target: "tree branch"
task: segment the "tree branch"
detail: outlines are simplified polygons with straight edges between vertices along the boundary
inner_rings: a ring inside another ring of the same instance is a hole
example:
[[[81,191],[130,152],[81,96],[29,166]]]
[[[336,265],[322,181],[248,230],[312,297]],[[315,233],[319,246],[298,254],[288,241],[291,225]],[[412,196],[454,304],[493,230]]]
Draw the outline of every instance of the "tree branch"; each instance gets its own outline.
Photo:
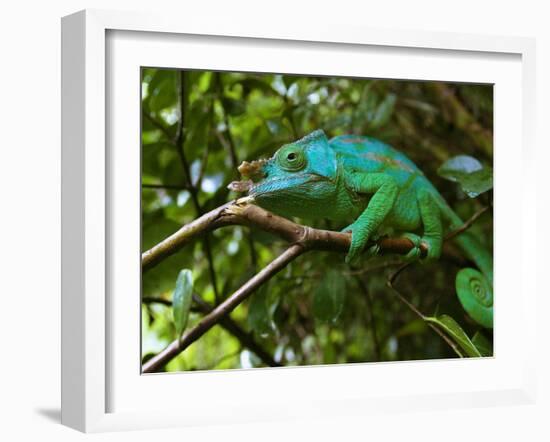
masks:
[[[304,252],[305,248],[299,244],[293,244],[274,260],[257,274],[249,280],[235,292],[215,308],[207,315],[192,329],[183,335],[180,340],[175,340],[162,351],[143,364],[142,369],[142,373],[149,373],[156,372],[167,363],[199,338],[248,297],[260,286],[266,282],[274,275],[289,263]]]
[[[142,271],[147,271],[163,260],[170,256],[195,239],[205,233],[224,226],[233,225],[242,225],[259,228],[280,237],[290,243],[299,243],[308,249],[323,250],[338,252],[348,252],[351,240],[351,234],[313,228],[295,223],[287,219],[271,213],[253,204],[248,204],[249,198],[244,198],[225,204],[205,214],[183,227],[172,235],[142,254]],[[377,241],[382,253],[390,253],[405,254],[415,245],[406,238],[383,238]],[[423,253],[427,251],[421,246]]]
[[[248,333],[241,328],[237,323],[232,320],[230,316],[225,316],[220,319],[220,325],[240,341],[240,343],[254,353],[267,365],[271,367],[275,367],[280,366],[267,351],[262,348],[254,339],[251,333]],[[214,308],[207,302],[198,296],[194,296],[193,299],[200,310],[204,313],[210,314]]]
[[[163,260],[172,255],[194,239],[209,230],[213,230],[213,224],[220,216],[232,203],[227,203],[201,216],[192,222],[185,225],[175,233],[159,243],[152,248],[142,254],[142,271],[145,272],[156,265]]]
[[[230,333],[239,341],[242,346],[247,348],[254,353],[267,365],[273,367],[281,366],[275,361],[272,356],[257,343],[251,333],[249,333],[244,330],[228,316],[227,316],[220,319],[220,326]],[[192,307],[191,311],[207,314],[211,312],[214,308],[208,302],[202,299],[199,295],[194,293],[193,298],[194,303]],[[156,303],[161,304],[167,307],[172,307],[172,301],[157,297],[142,297],[142,303],[147,304]]]

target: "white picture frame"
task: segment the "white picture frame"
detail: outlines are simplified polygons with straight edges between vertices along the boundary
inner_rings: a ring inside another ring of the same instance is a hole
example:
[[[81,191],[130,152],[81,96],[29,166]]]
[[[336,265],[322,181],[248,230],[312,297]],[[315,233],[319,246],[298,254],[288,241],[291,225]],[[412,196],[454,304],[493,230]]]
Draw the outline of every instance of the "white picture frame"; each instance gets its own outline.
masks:
[[[177,40],[186,36],[216,37],[222,44],[225,39],[242,39],[254,45],[268,42],[285,47],[328,45],[335,51],[367,47],[383,52],[397,47],[402,51],[427,50],[435,59],[451,54],[469,54],[480,62],[494,54],[513,57],[520,70],[521,91],[509,91],[519,96],[521,119],[517,122],[518,150],[525,168],[533,158],[534,68],[535,47],[533,39],[408,31],[394,31],[333,26],[252,23],[236,28],[230,24],[198,17],[183,23],[175,17],[138,13],[87,10],[62,18],[62,389],[62,423],[85,432],[209,424],[214,419],[218,422],[241,422],[340,415],[357,416],[381,410],[389,412],[408,410],[532,403],[536,390],[533,359],[535,323],[518,314],[524,346],[514,365],[511,379],[495,383],[486,389],[479,385],[451,391],[435,382],[432,391],[380,391],[370,396],[359,388],[357,394],[347,396],[345,386],[318,393],[312,388],[307,390],[307,380],[329,376],[336,378],[343,366],[226,373],[193,373],[194,390],[185,390],[189,402],[197,399],[193,394],[210,384],[223,388],[228,378],[252,392],[224,408],[220,398],[220,410],[207,416],[199,403],[193,410],[168,406],[130,409],[113,405],[110,395],[122,383],[120,374],[114,375],[119,366],[128,371],[128,378],[141,382],[138,366],[133,372],[130,356],[113,355],[116,324],[121,318],[111,311],[109,268],[116,228],[110,228],[114,211],[109,180],[116,180],[116,164],[107,146],[115,136],[107,131],[106,121],[112,117],[109,106],[109,84],[116,76],[107,67],[119,53],[109,46],[108,35],[137,33],[145,38]],[[532,177],[524,176],[523,187],[509,190],[520,199],[523,208],[515,218],[522,232],[517,251],[521,264],[521,279],[516,282],[521,292],[520,310],[530,303],[535,304],[534,267],[527,265],[527,256],[536,256],[532,249],[537,242],[529,239],[535,231],[530,207],[535,207],[535,194],[524,191]],[[271,404],[254,404],[252,393],[266,383],[269,376],[272,382],[302,382],[309,398],[285,406],[276,400]],[[430,364],[402,363],[398,364],[357,364],[345,373],[359,378],[367,370],[380,376],[398,376],[403,367],[423,377]],[[176,375],[148,375],[143,395],[159,391],[167,398],[167,390],[183,388]],[[489,377],[497,365],[480,365],[478,361],[468,361],[470,373],[480,371]],[[119,403],[140,401],[130,393],[138,384],[127,383],[118,395],[128,395]],[[465,370],[453,361],[445,361],[446,370]],[[497,176],[512,164],[503,161],[495,170]],[[500,362],[498,348],[494,361]],[[507,370],[504,363],[498,370]]]

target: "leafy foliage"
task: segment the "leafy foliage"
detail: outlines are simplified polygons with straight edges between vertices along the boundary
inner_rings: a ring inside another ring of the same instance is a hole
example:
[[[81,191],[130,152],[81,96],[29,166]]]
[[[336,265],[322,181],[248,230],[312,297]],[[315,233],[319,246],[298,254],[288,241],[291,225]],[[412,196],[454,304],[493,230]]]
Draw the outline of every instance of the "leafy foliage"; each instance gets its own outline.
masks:
[[[493,174],[491,168],[483,165],[476,159],[470,156],[464,155],[460,155],[447,160],[438,170],[438,174],[443,177],[451,181],[460,183],[462,189],[469,197],[474,198],[483,193],[493,188]]]
[[[193,285],[192,272],[187,269],[183,269],[179,274],[176,283],[175,290],[173,295],[172,308],[176,330],[176,337],[180,337],[182,333],[185,329],[188,321],[191,306],[193,290]]]
[[[336,322],[340,316],[344,307],[346,290],[346,282],[344,277],[339,272],[332,270],[327,273],[322,280],[319,285],[315,290],[313,295],[312,308],[315,319],[324,322]]]
[[[442,315],[438,317],[428,317],[424,320],[435,324],[451,337],[456,342],[457,342],[461,349],[467,356],[474,357],[482,357],[479,351],[461,327],[453,318],[447,315]]]
[[[142,250],[146,250],[206,211],[237,197],[225,187],[238,176],[237,167],[241,161],[269,157],[277,148],[320,127],[329,137],[349,133],[373,136],[405,152],[424,172],[463,219],[468,218],[490,200],[492,152],[481,135],[492,132],[492,86],[410,81],[360,79],[142,68]],[[362,261],[354,269],[344,264],[343,255],[318,251],[298,258],[231,313],[232,321],[279,365],[299,365],[456,357],[455,352],[386,287],[386,278],[395,268],[395,256]],[[182,278],[180,269],[193,269],[192,291],[211,306],[218,304],[282,251],[285,242],[264,232],[243,227],[227,227],[203,237],[142,276],[142,355],[144,360],[163,349],[182,329],[194,327],[205,314],[194,301],[190,303],[188,274]],[[438,312],[445,312],[470,341],[474,349],[483,355],[492,354],[492,336],[474,337],[478,327],[466,316],[454,294],[454,277],[459,267],[453,259],[443,257],[439,262],[413,266],[399,277],[398,288],[426,316],[442,317]],[[259,367],[268,364],[234,333],[216,325],[165,367],[169,371]],[[488,174],[471,184],[463,163],[451,160],[441,178],[437,169],[450,158],[466,155],[483,165]],[[488,212],[469,229],[487,246],[492,247],[492,218]],[[321,220],[316,227],[339,229],[343,227]],[[463,188],[448,180],[450,172]],[[475,199],[468,198],[465,193],[480,195]],[[476,121],[476,133],[468,129]]]

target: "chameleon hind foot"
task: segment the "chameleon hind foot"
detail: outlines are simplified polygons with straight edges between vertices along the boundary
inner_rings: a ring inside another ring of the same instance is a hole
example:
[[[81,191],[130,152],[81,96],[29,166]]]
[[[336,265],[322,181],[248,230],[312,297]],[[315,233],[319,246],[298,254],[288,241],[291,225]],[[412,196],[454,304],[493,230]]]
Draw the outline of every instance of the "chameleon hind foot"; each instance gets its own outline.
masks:
[[[434,238],[424,236],[420,236],[413,233],[406,232],[399,235],[402,238],[406,238],[411,241],[414,245],[412,249],[405,256],[405,261],[412,261],[420,259],[423,260],[430,260],[439,258],[441,254],[441,240]],[[422,256],[422,248],[426,249],[425,256]]]
[[[421,259],[423,260],[431,260],[439,258],[441,251],[441,242],[438,238],[422,237],[413,233],[404,233],[400,235],[400,237],[409,239],[413,244],[413,248],[403,257],[408,261],[412,261]],[[422,257],[422,247],[426,249],[426,255]]]
[[[405,238],[409,240],[413,243],[413,246],[408,253],[404,256],[404,260],[409,262],[418,260],[422,257],[422,252],[420,247],[422,243],[422,238],[414,233],[403,233],[399,236],[402,238]]]
[[[373,258],[380,255],[381,248],[379,244],[377,243],[375,243],[375,244],[367,248],[364,253],[367,257],[368,258]]]

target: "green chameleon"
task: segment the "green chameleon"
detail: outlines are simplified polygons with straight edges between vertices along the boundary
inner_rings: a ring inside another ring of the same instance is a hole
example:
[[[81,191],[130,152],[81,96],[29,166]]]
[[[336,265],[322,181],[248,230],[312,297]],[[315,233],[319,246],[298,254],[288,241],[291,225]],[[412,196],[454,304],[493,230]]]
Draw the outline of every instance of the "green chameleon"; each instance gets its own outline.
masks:
[[[328,140],[323,130],[317,130],[299,140],[281,147],[271,159],[242,164],[239,170],[243,176],[260,180],[240,189],[247,190],[255,203],[264,208],[286,217],[294,216],[309,219],[323,218],[339,221],[354,219],[353,223],[341,231],[352,233],[351,244],[345,262],[353,262],[364,250],[368,242],[386,234],[396,234],[410,239],[414,245],[405,259],[421,259],[421,243],[427,250],[426,259],[437,259],[441,255],[445,222],[451,230],[460,227],[463,222],[417,166],[403,154],[388,145],[370,137],[351,135],[339,136]],[[457,294],[464,308],[475,321],[487,328],[493,327],[493,267],[492,256],[469,232],[463,232],[454,238],[467,257],[475,263],[480,271],[471,268],[461,269],[456,278]],[[378,253],[378,246],[372,246],[367,252],[372,255]]]

